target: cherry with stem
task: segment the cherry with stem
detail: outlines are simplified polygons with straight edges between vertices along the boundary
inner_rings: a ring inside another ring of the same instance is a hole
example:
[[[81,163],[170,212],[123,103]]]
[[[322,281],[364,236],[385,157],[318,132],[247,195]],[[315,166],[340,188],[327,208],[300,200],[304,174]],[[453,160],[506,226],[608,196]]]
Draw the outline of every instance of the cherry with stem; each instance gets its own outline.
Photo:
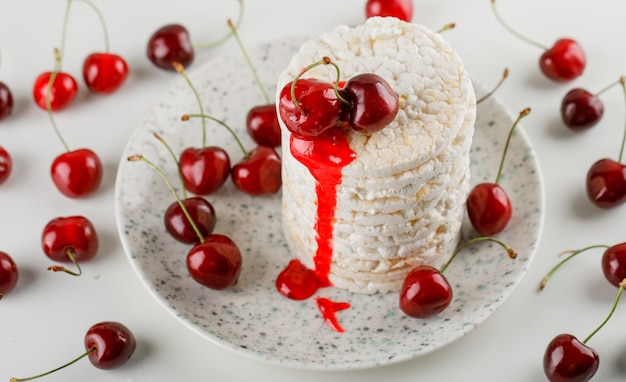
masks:
[[[570,334],[561,334],[555,337],[547,346],[544,353],[543,362],[543,367],[545,374],[549,381],[553,382],[576,381],[588,381],[594,376],[598,369],[599,363],[599,356],[595,349],[587,346],[587,342],[606,325],[615,311],[624,289],[626,286],[626,278],[619,283],[619,288],[615,300],[609,313],[599,326],[594,329],[582,342]]]
[[[522,110],[510,129],[504,148],[495,181],[492,183],[486,182],[478,184],[471,189],[467,199],[466,207],[471,224],[478,232],[485,236],[491,236],[499,233],[506,228],[510,220],[512,213],[512,208],[510,200],[505,190],[499,185],[506,156],[512,135],[516,127],[522,118],[526,116],[530,113],[530,107]]]
[[[550,79],[559,82],[565,82],[570,81],[580,76],[584,71],[586,64],[586,56],[580,44],[574,40],[569,38],[562,38],[557,40],[550,48],[521,34],[509,26],[503,19],[499,13],[495,4],[497,0],[491,0],[491,4],[493,12],[499,23],[509,32],[517,38],[525,42],[542,50],[543,54],[540,56],[539,63],[540,68],[544,75]]]
[[[82,272],[79,262],[90,260],[96,255],[99,247],[99,239],[95,228],[90,220],[83,216],[77,215],[76,216],[60,217],[53,219],[47,223],[43,230],[41,240],[42,248],[45,254],[52,260],[60,262],[71,262],[77,269],[77,271],[70,270],[60,265],[51,265],[48,270],[56,272],[63,272],[75,276],[80,276]]]
[[[602,117],[604,112],[604,104],[599,96],[614,86],[619,84],[624,80],[621,78],[594,94],[583,88],[575,88],[568,91],[562,100],[560,109],[561,119],[566,126],[572,130],[577,131],[586,130],[596,125]]]
[[[589,200],[596,206],[604,209],[608,209],[616,207],[626,203],[626,166],[622,163],[622,158],[626,142],[626,125],[622,137],[618,159],[614,160],[609,158],[604,158],[597,161],[591,166],[587,173],[586,180],[586,190]],[[626,101],[626,79],[621,76],[620,82]]]
[[[442,312],[450,305],[453,295],[453,291],[451,286],[447,279],[443,274],[458,254],[460,252],[467,247],[478,242],[487,241],[493,242],[503,247],[511,259],[515,259],[518,255],[509,245],[497,239],[489,237],[478,237],[468,240],[457,247],[450,258],[439,270],[432,266],[428,265],[421,265],[414,268],[408,273],[401,287],[399,299],[399,308],[407,315],[414,318],[427,318]]]

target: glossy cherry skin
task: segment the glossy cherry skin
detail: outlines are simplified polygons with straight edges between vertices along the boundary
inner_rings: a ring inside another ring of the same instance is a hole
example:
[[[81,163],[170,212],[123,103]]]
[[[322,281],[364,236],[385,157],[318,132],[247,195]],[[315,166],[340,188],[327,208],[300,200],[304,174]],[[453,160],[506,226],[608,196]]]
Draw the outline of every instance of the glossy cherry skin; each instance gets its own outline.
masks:
[[[372,73],[363,73],[352,77],[346,82],[344,89],[346,95],[351,103],[349,115],[350,126],[357,131],[362,132],[375,132],[380,130],[385,127],[395,119],[399,109],[399,99],[398,95],[389,84],[381,77]]]
[[[0,145],[0,185],[4,183],[8,178],[11,174],[13,165],[12,164],[12,158],[10,154]]]
[[[54,183],[61,193],[72,198],[79,198],[88,196],[95,192],[101,183],[103,170],[101,162],[98,156],[92,151],[88,149],[79,149],[72,151],[66,152],[56,157],[51,166],[51,176]]]
[[[452,300],[453,292],[449,283],[443,274],[437,269],[431,266],[425,265],[415,267],[409,272],[404,281],[400,291],[399,307],[407,315],[414,318],[427,318],[435,315],[446,309],[450,304]]]
[[[505,191],[499,185],[492,183],[481,183],[472,188],[468,196],[466,205],[469,218],[471,223],[476,230],[484,236],[492,236],[502,231],[507,226],[512,214],[512,210],[511,203]]]
[[[218,190],[225,182],[228,178],[230,171],[231,164],[230,159],[226,151],[216,145],[203,148],[187,148],[181,154],[179,160],[179,164],[184,186],[188,191],[198,195],[208,195]]]
[[[621,244],[614,245],[606,249],[603,254],[601,261],[603,273],[606,279],[612,284],[617,287],[619,287],[621,282],[626,278],[626,243],[619,243]]]
[[[594,163],[588,171],[586,181],[586,188],[588,197],[592,203],[601,208],[612,208],[626,203],[626,166],[613,160],[605,158]]]
[[[278,276],[275,282],[275,286],[279,293],[288,298],[295,300],[303,300],[308,298],[314,294],[319,288],[320,284],[314,272],[313,272],[296,259],[294,259],[289,262],[287,266]]]
[[[150,38],[147,45],[147,56],[153,64],[162,69],[172,71],[176,70],[171,64],[176,61],[186,68],[194,61],[194,51],[188,30],[183,26],[179,24],[169,24],[158,29]]]
[[[604,106],[600,98],[586,90],[578,87],[567,92],[562,101],[560,110],[562,119],[565,125],[573,130],[584,130],[596,125],[603,116]]]
[[[90,220],[80,215],[75,216],[59,217],[54,219],[47,223],[43,230],[41,240],[43,252],[51,259],[58,262],[71,262],[67,252],[71,252],[77,262],[91,260],[97,253],[99,246],[99,239],[96,231]]]
[[[51,111],[59,111],[64,109],[70,105],[76,97],[78,90],[78,84],[72,75],[64,72],[58,72],[51,87],[50,97],[50,107]],[[36,104],[43,110],[47,110],[46,99],[50,78],[53,72],[44,72],[36,78],[33,88],[33,96]]]
[[[261,146],[276,147],[281,146],[281,132],[275,103],[268,105],[264,105],[256,106],[250,109],[247,115],[246,122],[246,128],[248,133],[255,143]]]
[[[281,172],[281,158],[272,147],[260,146],[249,152],[248,158],[242,160],[234,166],[231,173],[231,177],[234,184],[238,189],[250,195],[257,196],[274,194],[279,191],[282,185]]]
[[[561,334],[556,337],[550,342],[545,351],[543,361],[543,366],[545,374],[550,382],[581,382],[590,380],[596,374],[599,364],[599,357],[596,351],[582,343],[575,337],[569,334]]]
[[[7,85],[0,80],[0,121],[11,115],[13,108],[13,98],[12,93]]]
[[[0,298],[5,295],[12,291],[15,287],[18,281],[19,275],[18,269],[13,259],[7,253],[0,251]]]
[[[168,233],[177,240],[184,243],[193,244],[198,243],[200,239],[190,223],[179,203],[175,200],[166,210],[164,216],[164,223]],[[203,237],[205,237],[213,232],[216,222],[216,216],[214,208],[209,201],[201,197],[196,196],[182,200],[183,205],[196,225]]]
[[[365,11],[367,18],[377,16],[388,16],[395,17],[407,22],[411,22],[413,15],[413,0],[367,0]]]
[[[234,286],[237,282],[241,271],[242,261],[242,256],[237,246],[231,239],[226,236],[217,234],[213,234],[206,237],[203,243],[196,244],[187,254],[186,262],[188,270],[192,278],[199,283],[212,289],[221,290]]]
[[[120,367],[128,361],[136,349],[136,339],[133,333],[124,325],[118,322],[108,321],[104,321],[96,324],[90,327],[85,335],[84,342],[85,350],[88,351],[95,347],[95,350],[91,351],[88,356],[91,363],[99,369],[108,370]]]
[[[302,137],[315,137],[332,128],[341,127],[348,125],[348,105],[337,98],[333,83],[316,79],[305,78],[297,80],[294,91],[295,98],[300,106],[299,109],[293,101],[291,91],[292,83],[285,84],[280,93],[278,108],[280,117],[291,132]]]
[[[102,94],[110,94],[117,90],[126,80],[129,71],[127,63],[121,56],[109,53],[91,53],[85,60],[83,64],[83,78],[89,90],[95,93]]]
[[[573,80],[582,74],[586,65],[586,56],[581,46],[575,40],[564,38],[556,41],[554,45],[540,56],[540,68],[547,77],[558,82],[565,82]]]

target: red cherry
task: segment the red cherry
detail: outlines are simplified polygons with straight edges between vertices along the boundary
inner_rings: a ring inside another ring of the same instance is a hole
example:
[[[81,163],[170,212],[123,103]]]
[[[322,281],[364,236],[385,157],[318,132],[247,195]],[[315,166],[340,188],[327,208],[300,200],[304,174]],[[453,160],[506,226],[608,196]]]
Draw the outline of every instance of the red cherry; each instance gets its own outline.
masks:
[[[51,166],[51,175],[54,183],[61,193],[69,197],[74,198],[85,197],[92,194],[100,185],[102,178],[102,165],[98,156],[92,151],[88,149],[80,149],[66,152],[56,157]]]
[[[368,18],[376,16],[381,16],[383,17],[388,16],[395,17],[407,22],[411,22],[413,15],[413,4],[412,0],[368,0],[365,9],[366,17]]]
[[[499,185],[492,183],[482,183],[473,187],[467,199],[467,209],[469,218],[472,225],[480,234],[487,236],[491,236],[500,232],[507,226],[512,214],[512,208],[511,203],[505,191]]]
[[[2,120],[12,114],[13,107],[13,99],[12,94],[8,86],[0,80],[0,120]]]
[[[554,338],[548,345],[544,353],[543,364],[544,371],[549,381],[554,382],[581,381],[589,381],[595,374],[599,365],[599,357],[596,351],[582,343],[575,336],[568,334],[561,334]]]
[[[136,340],[132,332],[124,325],[118,322],[106,321],[93,325],[87,332],[84,339],[84,345],[88,355],[89,361],[96,367],[100,369],[107,370],[113,369],[119,367],[128,361],[136,349]]]
[[[0,299],[5,295],[12,291],[15,287],[17,283],[19,274],[16,264],[12,258],[7,253],[0,251]]]
[[[75,275],[80,275],[81,271],[78,263],[92,259],[97,253],[99,246],[99,241],[97,233],[91,221],[82,216],[78,215],[77,216],[59,217],[52,220],[44,227],[41,240],[43,252],[51,259],[58,262],[72,262],[79,268],[78,273],[71,272],[62,267],[53,266],[48,269],[55,271],[63,271]]]
[[[254,142],[261,146],[277,147],[281,145],[281,133],[280,126],[278,122],[278,117],[275,104],[269,104],[267,105],[255,106],[248,111],[246,122],[246,127],[247,131]]]
[[[349,122],[352,128],[360,132],[375,132],[380,130],[393,121],[397,114],[399,109],[399,99],[398,95],[389,84],[381,77],[372,73],[363,73],[350,78],[346,83],[344,89],[346,96],[351,103]]]
[[[9,153],[0,145],[0,184],[3,184],[7,180],[11,173],[12,169],[12,159]]]
[[[172,71],[176,69],[172,66],[173,62],[178,62],[186,68],[193,62],[194,56],[194,50],[190,38],[188,30],[183,26],[179,24],[171,24],[159,28],[150,38],[147,45],[147,55],[153,64],[162,69]]]
[[[242,260],[241,254],[235,243],[229,238],[223,235],[215,234],[211,234],[205,238],[203,242],[197,244],[188,252],[186,260],[188,270],[192,278],[199,283],[212,289],[219,290],[223,290],[236,284],[241,270]]]
[[[434,267],[424,265],[417,267],[410,271],[403,283],[400,294],[400,309],[409,316],[415,318],[426,318],[438,314],[447,308],[451,302],[453,294],[451,286],[443,274]]]
[[[619,287],[622,280],[626,279],[626,242],[608,247],[604,252],[601,261],[603,273],[606,279],[612,284],[617,287]]]
[[[221,148],[216,146],[211,146],[200,149],[196,148],[188,148],[183,151],[180,156],[179,163],[181,174],[185,188],[192,193],[199,195],[207,195],[213,193],[221,187],[229,176],[231,163],[227,152]]]
[[[189,222],[178,201],[174,201],[166,210],[164,216],[164,223],[167,230],[176,240],[190,244],[198,243],[200,240],[197,233]],[[202,237],[205,237],[213,232],[216,222],[215,210],[210,202],[201,197],[193,197],[182,200],[182,203],[199,230]]]
[[[584,130],[596,125],[603,115],[604,107],[602,100],[597,96],[584,89],[576,88],[569,91],[564,97],[561,104],[561,116],[565,125],[573,130]]]
[[[64,72],[57,72],[51,87],[50,96],[49,94],[50,107],[52,111],[59,111],[64,109],[72,103],[76,96],[78,91],[78,84],[72,75]],[[33,96],[36,104],[43,110],[47,110],[46,99],[48,92],[49,82],[53,72],[45,72],[38,76],[34,83],[33,90]]]
[[[128,66],[125,60],[118,55],[109,53],[91,53],[85,60],[83,64],[83,77],[87,86],[92,92],[102,94],[110,94],[119,88],[126,80],[128,73]]]
[[[279,293],[288,298],[295,300],[303,300],[313,295],[319,288],[320,284],[314,272],[313,272],[306,267],[298,260],[293,259],[289,262],[287,266],[278,276],[275,282],[275,285]]]
[[[571,81],[582,74],[586,65],[586,59],[585,54],[581,46],[574,40],[567,38],[563,38],[556,41],[554,45],[543,53],[540,58],[540,67],[543,73],[549,78],[556,81],[561,82]]]
[[[266,195],[273,194],[279,191],[282,184],[281,173],[281,158],[272,147],[260,146],[249,152],[248,157],[244,159],[233,167],[231,174],[232,180],[236,187],[242,191],[250,195]]]
[[[592,165],[587,174],[586,181],[586,188],[588,197],[592,203],[601,208],[607,209],[621,205],[626,202],[626,166],[611,159],[606,158],[597,161]]]

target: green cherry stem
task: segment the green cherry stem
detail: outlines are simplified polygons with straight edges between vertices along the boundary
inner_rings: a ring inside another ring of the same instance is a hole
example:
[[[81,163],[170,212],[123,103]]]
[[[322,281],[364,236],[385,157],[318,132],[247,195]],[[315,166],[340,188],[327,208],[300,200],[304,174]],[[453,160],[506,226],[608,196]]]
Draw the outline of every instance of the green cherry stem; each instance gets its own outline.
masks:
[[[508,68],[505,68],[500,79],[493,89],[489,92],[476,101],[476,105],[481,103],[493,95],[499,88],[508,76],[509,72]]]
[[[158,166],[148,159],[141,155],[132,155],[127,158],[127,160],[133,162],[142,161],[150,166],[157,171],[157,172],[165,182],[178,203],[193,229],[198,237],[200,242],[204,243],[205,240],[202,234],[194,220],[192,218],[184,204],[175,189],[162,170]]]
[[[257,71],[245,49],[237,31],[237,29],[230,19],[227,22],[232,34],[237,42],[243,54],[248,66],[251,70],[264,98],[266,104],[270,104],[271,102],[266,90],[263,85],[258,75]]]
[[[182,178],[182,173],[180,170],[180,164],[176,155],[171,147],[158,133],[154,132],[153,131],[153,136],[163,144],[166,149],[170,154],[176,164],[177,168],[179,169],[178,173],[181,184],[182,187],[181,187],[183,195],[183,199],[187,198],[186,188],[184,187],[183,176]]]
[[[69,270],[63,266],[59,265],[53,265],[48,267],[49,272],[50,271],[59,272],[64,272],[73,276],[78,276],[82,275],[82,270],[71,249],[70,249],[66,251],[66,254],[70,260],[77,269],[77,271],[73,271]]]
[[[195,87],[189,78],[182,64],[178,62],[173,62],[172,64],[176,71],[181,74],[191,89],[194,95],[201,114],[205,114],[201,98]],[[206,124],[204,119],[202,119],[202,148],[206,147]]]
[[[520,112],[519,115],[513,124],[510,130],[506,141],[501,160],[498,171],[496,177],[495,184],[498,184],[500,180],[506,156],[511,139],[514,131],[516,127],[519,123],[521,119],[529,114],[531,110],[530,108],[526,108]]]
[[[511,28],[502,18],[499,13],[495,4],[496,0],[491,0],[491,4],[493,12],[495,16],[501,25],[514,36],[519,39],[542,50],[546,51],[549,49],[542,44],[536,41],[530,39]]]
[[[181,117],[181,121],[187,121],[192,118],[196,118],[209,119],[218,123],[227,129],[230,133],[235,139],[243,154],[246,159],[249,157],[249,152],[245,148],[237,135],[232,128],[222,121],[212,116],[204,114],[186,114]]]
[[[598,331],[602,329],[609,320],[615,311],[618,303],[620,299],[626,285],[626,279],[624,279],[620,282],[619,287],[615,300],[611,309],[609,313],[602,323],[581,342],[585,345]]]
[[[316,62],[301,69],[297,76],[293,79],[291,86],[291,95],[292,101],[298,110],[302,111],[301,106],[297,100],[295,94],[295,87],[298,80],[308,71],[318,66],[323,65],[333,65],[337,73],[337,77],[335,82],[334,87],[335,94],[340,101],[350,106],[352,106],[350,102],[341,96],[338,90],[338,84],[340,80],[340,70],[337,64],[332,61],[329,57],[325,56],[322,59]]]
[[[208,43],[204,44],[197,44],[193,46],[199,49],[207,49],[215,47],[221,44],[227,40],[234,34],[230,31],[221,38],[213,42]],[[238,0],[239,4],[239,11],[237,19],[235,23],[236,27],[239,27],[243,18],[244,10],[244,0]]]
[[[563,264],[567,262],[572,258],[583,252],[585,252],[591,249],[599,248],[603,248],[605,249],[610,247],[607,245],[592,245],[581,249],[570,251],[566,251],[563,253],[572,253],[562,260],[553,267],[544,277],[541,282],[540,286],[540,290],[544,289],[548,281],[552,276]]]
[[[448,261],[444,265],[439,272],[443,274],[443,273],[448,267],[457,255],[457,254],[470,245],[479,242],[486,241],[490,241],[498,244],[504,248],[507,252],[507,255],[512,259],[516,259],[517,255],[516,251],[508,245],[500,240],[492,237],[483,237],[479,237],[473,238],[466,241],[457,247]]]
[[[97,347],[94,345],[85,352],[73,360],[65,364],[54,369],[38,375],[32,377],[24,378],[11,378],[9,382],[23,382],[33,380],[42,377],[46,376],[60,370],[73,364],[77,362],[91,353],[97,350]]]
[[[46,100],[46,108],[49,120],[57,136],[68,153],[70,149],[59,130],[57,125],[54,119],[52,110],[51,105],[50,95],[52,91],[52,86],[56,78],[58,73],[61,69],[61,65],[62,59],[60,51],[56,48],[54,52],[55,60],[55,64],[51,73],[48,83],[47,87]],[[72,0],[68,0],[68,3]]]
[[[67,29],[69,18],[72,0],[67,0],[62,28],[61,41],[58,57],[58,71],[61,71],[62,65],[62,58],[64,54],[65,50],[65,46],[67,33]]]
[[[88,0],[78,0],[76,1],[81,1],[85,3],[91,7],[93,9],[97,16],[100,22],[101,26],[103,30],[104,37],[105,51],[107,54],[109,51],[109,37],[108,29],[106,24],[105,19],[102,13],[99,9],[92,1]]]
[[[622,139],[621,146],[617,162],[621,163],[625,146],[626,144],[626,125],[625,127]],[[622,76],[619,81],[622,87],[625,99],[626,99],[626,80],[624,76]]]

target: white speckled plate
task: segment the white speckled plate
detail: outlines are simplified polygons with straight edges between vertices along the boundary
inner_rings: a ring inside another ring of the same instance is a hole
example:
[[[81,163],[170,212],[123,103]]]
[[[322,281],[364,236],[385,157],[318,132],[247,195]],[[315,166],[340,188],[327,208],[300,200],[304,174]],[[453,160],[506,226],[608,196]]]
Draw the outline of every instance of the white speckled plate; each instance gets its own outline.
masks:
[[[281,233],[280,195],[253,198],[238,192],[230,181],[216,194],[208,197],[217,211],[218,221],[216,232],[229,235],[238,243],[243,255],[243,268],[238,284],[228,291],[213,291],[198,284],[186,273],[185,258],[189,246],[176,242],[166,233],[163,223],[163,212],[174,199],[164,182],[152,168],[141,162],[126,162],[126,156],[142,154],[159,165],[175,185],[179,185],[174,161],[152,134],[154,130],[165,138],[177,153],[190,146],[198,147],[201,143],[201,120],[180,121],[181,114],[198,112],[192,92],[181,77],[180,83],[169,90],[147,113],[131,137],[119,166],[116,190],[116,208],[119,233],[130,262],[145,285],[161,304],[184,324],[209,340],[241,354],[272,363],[291,367],[324,370],[344,370],[370,368],[410,359],[442,347],[461,337],[486,319],[507,299],[526,272],[535,251],[543,225],[544,201],[541,173],[531,146],[520,125],[512,139],[501,183],[508,192],[514,207],[512,222],[499,237],[518,251],[518,259],[510,260],[499,246],[485,241],[461,253],[446,272],[455,294],[451,307],[438,316],[424,321],[408,318],[398,308],[398,294],[359,295],[332,288],[320,290],[317,295],[351,303],[351,308],[338,313],[337,318],[347,332],[340,334],[325,325],[313,299],[297,302],[282,297],[274,288],[274,279],[291,258]],[[248,148],[253,146],[244,129],[246,110],[264,101],[260,91],[241,54],[237,53],[213,60],[191,72],[190,77],[198,89],[207,112],[235,128]],[[494,180],[508,131],[517,113],[512,114],[493,96],[480,105],[471,157],[473,183]],[[289,39],[262,45],[248,50],[271,95],[275,92],[274,80],[301,43],[302,39]],[[233,161],[239,161],[241,154],[231,136],[220,125],[208,122],[208,145],[220,145],[229,152]],[[464,236],[474,235],[467,223]]]

